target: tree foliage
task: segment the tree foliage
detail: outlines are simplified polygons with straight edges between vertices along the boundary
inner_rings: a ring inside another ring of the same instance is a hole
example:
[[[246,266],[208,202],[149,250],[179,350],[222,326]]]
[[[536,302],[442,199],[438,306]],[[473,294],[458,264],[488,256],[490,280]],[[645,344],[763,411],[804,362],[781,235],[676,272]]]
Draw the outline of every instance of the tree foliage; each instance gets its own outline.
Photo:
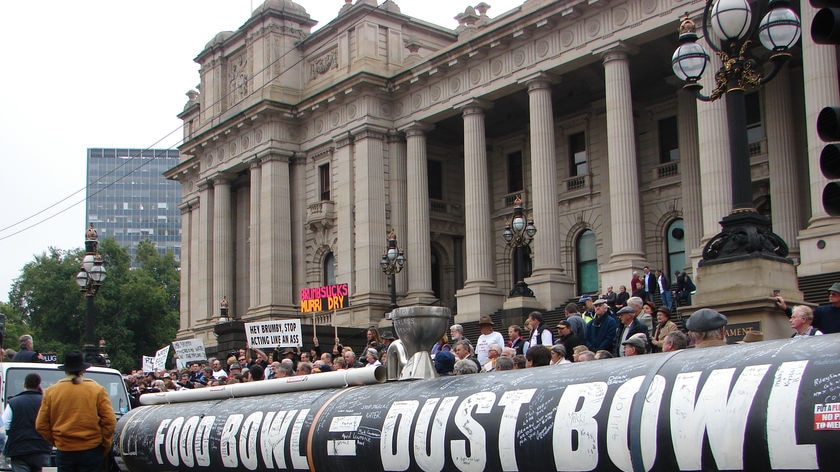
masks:
[[[151,355],[174,339],[179,324],[179,272],[173,254],[159,255],[153,243],[147,240],[140,243],[137,254],[138,268],[131,269],[129,254],[111,238],[100,241],[99,250],[106,263],[107,277],[94,299],[96,339],[104,339],[111,366],[124,371],[139,367],[143,355]],[[4,346],[17,349],[16,337],[23,333],[31,333],[35,339],[36,350],[61,354],[69,350],[79,350],[84,343],[84,331],[86,312],[86,301],[75,282],[75,275],[79,270],[84,251],[80,249],[64,251],[52,248],[25,265],[10,292]],[[8,337],[14,332],[15,338]]]

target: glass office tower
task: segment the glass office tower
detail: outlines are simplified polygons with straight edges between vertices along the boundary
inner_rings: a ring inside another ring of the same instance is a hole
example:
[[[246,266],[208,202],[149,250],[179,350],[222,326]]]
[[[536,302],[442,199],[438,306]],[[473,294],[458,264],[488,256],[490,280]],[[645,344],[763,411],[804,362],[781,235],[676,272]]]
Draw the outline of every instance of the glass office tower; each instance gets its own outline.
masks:
[[[179,152],[175,149],[135,149],[89,148],[87,154],[86,228],[91,222],[97,230],[100,240],[111,236],[129,251],[133,267],[136,266],[135,252],[138,242],[145,239],[153,241],[161,254],[171,250],[180,264],[181,234],[181,219],[178,207],[181,197],[181,186],[178,182],[165,179],[162,173],[178,164]]]

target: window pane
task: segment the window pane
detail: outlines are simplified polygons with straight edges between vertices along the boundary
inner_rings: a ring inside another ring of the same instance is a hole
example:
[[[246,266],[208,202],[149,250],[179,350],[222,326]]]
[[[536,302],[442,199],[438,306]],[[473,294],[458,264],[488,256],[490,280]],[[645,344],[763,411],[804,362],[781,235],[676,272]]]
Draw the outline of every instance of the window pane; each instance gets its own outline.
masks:
[[[319,166],[319,175],[320,197],[321,201],[326,201],[330,200],[330,168],[329,163]]]
[[[569,141],[570,163],[571,164],[570,175],[573,176],[585,175],[588,171],[586,145],[585,132],[581,132],[569,136]]]
[[[428,184],[429,199],[443,200],[443,186],[442,165],[441,161],[429,160],[427,162]]]
[[[673,116],[658,121],[659,150],[660,154],[660,163],[665,163],[679,160],[678,127],[677,118]]]
[[[516,151],[507,155],[508,184],[507,193],[511,193],[523,190],[523,174],[522,151]]]

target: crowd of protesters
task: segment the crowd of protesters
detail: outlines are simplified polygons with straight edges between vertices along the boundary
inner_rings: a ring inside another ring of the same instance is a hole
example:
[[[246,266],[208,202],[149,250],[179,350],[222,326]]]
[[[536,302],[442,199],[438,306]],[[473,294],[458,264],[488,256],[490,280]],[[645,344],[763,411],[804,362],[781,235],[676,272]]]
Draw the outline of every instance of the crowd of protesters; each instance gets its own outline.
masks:
[[[481,333],[475,343],[466,338],[461,325],[455,324],[429,350],[439,375],[456,375],[575,363],[726,344],[726,316],[709,308],[698,309],[687,320],[683,331],[672,321],[672,309],[667,305],[657,306],[654,302],[655,284],[645,294],[646,278],[651,278],[647,269],[644,276],[638,275],[642,282],[641,296],[626,297],[623,290],[613,294],[611,287],[596,299],[586,295],[565,307],[565,318],[553,327],[546,326],[540,311],[531,311],[523,326],[513,325],[507,327],[507,339],[495,329],[491,316],[481,315],[479,322]],[[394,339],[382,336],[374,326],[366,331],[367,343],[359,350],[343,346],[337,337],[331,351],[322,352],[317,338],[313,339],[313,347],[306,351],[286,347],[268,353],[256,348],[242,348],[223,359],[212,358],[205,361],[189,363],[186,368],[148,373],[136,371],[125,377],[129,390],[135,399],[142,393],[173,391],[320,373],[353,368],[375,367],[386,364],[388,347]],[[794,337],[840,332],[840,282],[828,288],[830,303],[814,310],[804,304],[790,309],[781,296],[777,297],[777,304],[789,314]],[[748,332],[741,343],[763,340],[761,332]],[[675,299],[684,298],[677,293]]]

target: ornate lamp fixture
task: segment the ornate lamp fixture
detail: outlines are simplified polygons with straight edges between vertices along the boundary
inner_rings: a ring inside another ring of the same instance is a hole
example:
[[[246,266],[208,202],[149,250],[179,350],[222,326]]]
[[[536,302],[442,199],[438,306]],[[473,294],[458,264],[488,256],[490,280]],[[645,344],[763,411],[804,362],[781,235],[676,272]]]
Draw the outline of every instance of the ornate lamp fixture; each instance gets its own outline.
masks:
[[[753,204],[746,116],[745,91],[757,88],[773,79],[791,57],[790,49],[798,42],[801,31],[799,19],[787,0],[770,0],[767,12],[756,25],[749,0],[707,0],[703,14],[702,29],[704,40],[721,59],[722,66],[715,74],[715,88],[708,97],[701,92],[702,86],[698,83],[710,62],[708,53],[698,41],[694,21],[687,15],[681,19],[679,44],[672,57],[672,67],[675,75],[685,83],[684,87],[702,101],[714,101],[726,95],[726,103],[732,173],[731,179],[733,211],[721,220],[722,231],[706,244],[700,265],[726,262],[731,260],[758,257],[791,262],[787,257],[789,248],[782,238],[771,231],[769,219],[757,213]],[[748,55],[754,36],[771,52],[767,60],[772,67],[766,74],[762,74],[757,60]]]
[[[396,236],[393,228],[388,237],[387,246],[380,261],[380,266],[383,272],[389,276],[391,309],[397,308],[396,297],[395,274],[400,272],[403,268],[407,260],[402,249],[398,248]]]
[[[530,244],[537,230],[532,219],[526,219],[521,199],[518,195],[514,202],[514,211],[510,221],[502,232],[502,236],[507,246],[514,250],[514,285],[509,294],[509,297],[534,296],[533,292],[525,283],[524,278],[530,275]]]
[[[86,231],[85,242],[85,254],[80,272],[76,275],[76,282],[86,299],[85,337],[83,349],[86,361],[98,365],[104,365],[104,358],[99,355],[95,333],[95,316],[94,297],[106,278],[106,270],[101,256],[98,251],[98,236],[92,222]]]

